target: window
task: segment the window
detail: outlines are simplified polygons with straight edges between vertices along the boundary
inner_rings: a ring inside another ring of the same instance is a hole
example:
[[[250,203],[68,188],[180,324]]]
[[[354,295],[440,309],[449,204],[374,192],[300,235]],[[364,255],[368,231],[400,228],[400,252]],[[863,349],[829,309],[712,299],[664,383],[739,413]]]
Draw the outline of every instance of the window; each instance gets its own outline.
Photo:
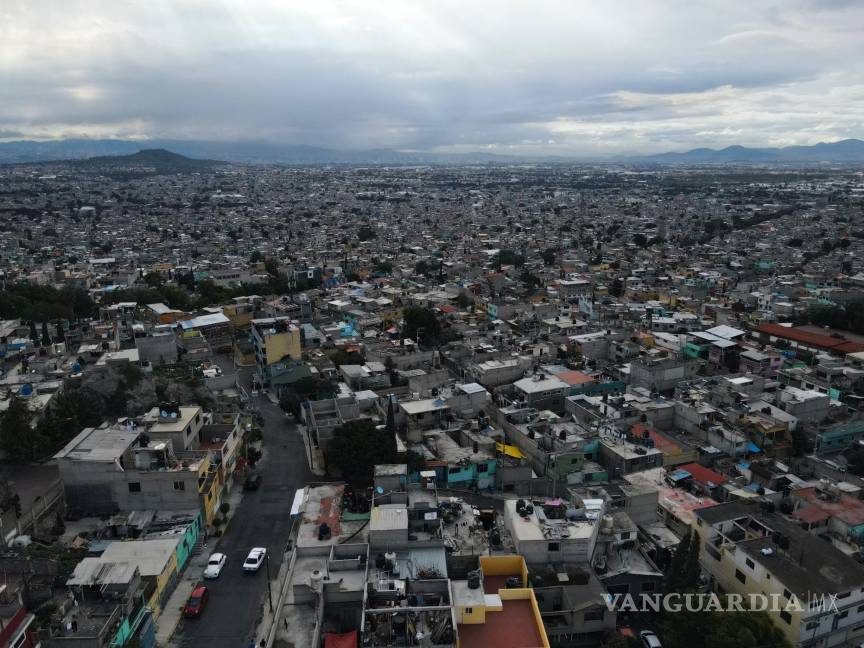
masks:
[[[844,619],[848,617],[849,610],[848,609],[841,612],[839,614],[835,615],[835,620],[840,620]]]
[[[735,575],[736,579],[740,581],[742,584],[746,583],[746,578],[745,576],[740,570],[736,569],[735,571]]]
[[[791,615],[789,612],[785,611],[781,611],[779,615],[782,620],[788,624],[791,624]]]
[[[23,632],[10,646],[10,648],[20,648],[25,642],[28,636],[26,632]]]
[[[747,558],[745,558],[745,562],[746,566],[752,570],[755,569],[755,564],[751,559]]]
[[[139,482],[129,482],[128,485],[128,490],[130,493],[134,493],[141,492],[141,483]]]
[[[837,595],[835,599],[840,600],[847,598],[851,596],[851,590],[850,592],[846,592],[842,594]]]
[[[473,608],[469,607],[465,607],[467,608],[464,608],[464,614],[469,615],[471,615],[473,612]]]
[[[478,464],[477,469],[478,473],[486,473],[488,470],[488,465],[486,464]]]
[[[552,552],[556,552],[560,551],[560,543],[556,542],[552,542],[548,543],[548,551]]]
[[[185,482],[179,481],[175,481],[173,484],[173,489],[176,491],[184,491],[185,489]]]
[[[806,629],[809,630],[813,630],[817,628],[819,624],[818,623],[818,622],[813,621],[806,623]]]
[[[579,458],[577,457],[573,457],[575,458],[571,458],[570,461],[571,465],[574,465],[579,463]]]
[[[594,608],[596,609],[589,610],[585,612],[583,618],[585,622],[594,621],[602,621],[604,618],[604,614],[605,610],[602,608]]]
[[[784,589],[783,592],[783,597],[787,599],[790,599],[791,597],[791,593],[788,589]]]
[[[864,612],[864,605],[859,605],[857,609],[858,614],[859,613]]]

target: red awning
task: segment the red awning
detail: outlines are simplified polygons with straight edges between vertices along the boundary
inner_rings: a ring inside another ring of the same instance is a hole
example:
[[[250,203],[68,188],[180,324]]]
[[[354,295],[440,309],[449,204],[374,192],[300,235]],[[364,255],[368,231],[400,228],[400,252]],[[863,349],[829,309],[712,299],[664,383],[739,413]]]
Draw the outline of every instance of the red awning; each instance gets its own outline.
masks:
[[[358,631],[356,630],[342,634],[329,633],[325,633],[325,648],[357,648],[358,642]]]

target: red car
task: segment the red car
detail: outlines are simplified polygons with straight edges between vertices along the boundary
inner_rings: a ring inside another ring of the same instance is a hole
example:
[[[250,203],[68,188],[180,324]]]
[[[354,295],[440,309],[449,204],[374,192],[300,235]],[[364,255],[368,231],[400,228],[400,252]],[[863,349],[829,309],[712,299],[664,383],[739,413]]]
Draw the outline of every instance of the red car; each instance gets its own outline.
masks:
[[[204,586],[198,585],[192,592],[184,610],[184,615],[187,617],[197,617],[201,615],[209,599],[209,590]]]

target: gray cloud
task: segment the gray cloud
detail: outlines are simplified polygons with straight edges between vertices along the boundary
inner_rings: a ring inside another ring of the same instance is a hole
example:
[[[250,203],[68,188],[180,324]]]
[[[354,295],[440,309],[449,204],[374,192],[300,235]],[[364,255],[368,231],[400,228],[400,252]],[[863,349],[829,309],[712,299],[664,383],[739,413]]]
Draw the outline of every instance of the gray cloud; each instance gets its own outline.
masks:
[[[864,66],[860,44],[864,39],[864,7],[855,2],[637,2],[546,1],[506,5],[486,0],[473,3],[366,0],[362,3],[272,3],[251,0],[119,2],[23,0],[0,5],[0,137],[108,136],[262,140],[351,148],[382,146],[442,150],[502,149],[511,152],[564,154],[662,150],[733,144],[776,145],[822,141],[864,135]]]

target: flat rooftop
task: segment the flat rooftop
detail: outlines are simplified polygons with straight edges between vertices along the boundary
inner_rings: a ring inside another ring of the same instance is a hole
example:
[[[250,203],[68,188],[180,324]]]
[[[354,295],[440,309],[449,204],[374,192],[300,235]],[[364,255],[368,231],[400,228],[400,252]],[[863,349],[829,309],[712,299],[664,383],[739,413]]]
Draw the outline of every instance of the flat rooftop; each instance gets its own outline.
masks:
[[[154,415],[155,421],[148,430],[152,433],[168,433],[181,432],[194,417],[201,412],[201,408],[197,406],[190,407],[180,407],[176,418],[161,417],[157,408],[149,413],[150,416]]]
[[[458,624],[459,648],[541,648],[544,644],[541,634],[537,627],[537,621],[529,599],[521,600],[502,600],[503,609],[499,612],[487,611],[485,624]]]
[[[298,548],[334,545],[360,531],[352,542],[365,542],[368,534],[368,521],[364,519],[349,520],[343,519],[343,512],[341,506],[342,495],[345,488],[345,484],[325,484],[309,488],[303,506],[303,510],[296,544]],[[318,531],[321,523],[327,523],[331,530],[331,538],[318,540]]]
[[[532,502],[535,510],[526,517],[519,516],[516,512],[516,500],[506,500],[504,504],[505,514],[513,520],[512,531],[515,542],[530,541],[559,540],[587,540],[592,536],[596,520],[587,519],[583,520],[547,519],[544,523],[538,515],[538,509],[542,508],[542,503]],[[559,531],[560,535],[551,536],[544,533],[544,528],[552,528]]]
[[[125,562],[137,566],[142,576],[157,576],[162,574],[175,552],[178,542],[178,537],[166,539],[161,539],[122,541],[111,542],[100,557],[103,562]]]
[[[121,457],[132,444],[138,439],[140,432],[136,430],[129,430],[113,427],[86,428],[72,439],[64,448],[54,455],[54,459],[62,459],[76,461],[107,462],[113,462]]]

